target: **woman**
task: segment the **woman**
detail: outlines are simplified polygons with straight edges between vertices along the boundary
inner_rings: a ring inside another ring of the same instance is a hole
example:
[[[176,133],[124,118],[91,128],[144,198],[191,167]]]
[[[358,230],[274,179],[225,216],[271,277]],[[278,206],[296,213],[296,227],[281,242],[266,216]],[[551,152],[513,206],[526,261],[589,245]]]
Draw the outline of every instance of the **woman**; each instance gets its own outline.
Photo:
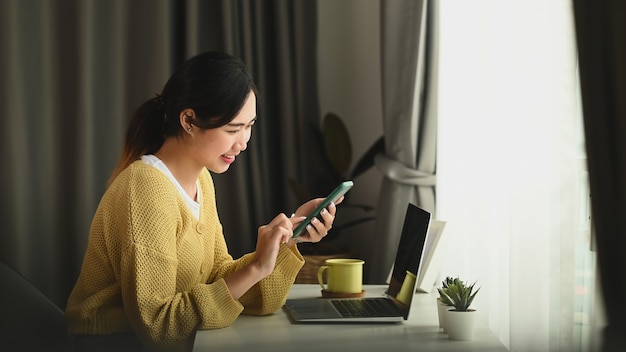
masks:
[[[129,125],[122,155],[93,218],[88,245],[79,277],[68,300],[66,314],[76,350],[191,350],[196,329],[220,328],[232,324],[239,314],[270,314],[281,307],[304,261],[291,237],[293,229],[323,199],[316,199],[303,204],[291,218],[279,213],[269,224],[259,227],[256,251],[236,260],[229,255],[217,214],[213,184],[209,171],[223,174],[247,146],[256,117],[256,88],[250,75],[240,60],[224,53],[205,53],[189,59],[170,78],[160,95],[139,107]],[[333,222],[336,209],[332,203],[297,241],[318,242],[326,235]]]

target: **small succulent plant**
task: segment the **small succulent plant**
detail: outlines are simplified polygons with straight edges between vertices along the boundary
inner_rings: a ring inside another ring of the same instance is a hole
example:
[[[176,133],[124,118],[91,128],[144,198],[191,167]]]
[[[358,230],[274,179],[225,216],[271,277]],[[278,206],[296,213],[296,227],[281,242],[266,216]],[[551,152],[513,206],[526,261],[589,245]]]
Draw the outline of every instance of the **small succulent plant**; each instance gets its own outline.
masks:
[[[443,303],[448,305],[453,306],[455,311],[468,311],[474,299],[480,288],[474,290],[476,282],[470,285],[466,285],[464,282],[457,278],[450,281],[444,281],[445,287],[438,289]]]
[[[457,278],[453,278],[448,276],[442,281],[442,285],[439,289],[438,287],[437,289],[439,293],[439,298],[440,300],[443,304],[448,306],[452,306],[452,303],[444,291],[446,289],[452,284],[456,282],[461,281]]]

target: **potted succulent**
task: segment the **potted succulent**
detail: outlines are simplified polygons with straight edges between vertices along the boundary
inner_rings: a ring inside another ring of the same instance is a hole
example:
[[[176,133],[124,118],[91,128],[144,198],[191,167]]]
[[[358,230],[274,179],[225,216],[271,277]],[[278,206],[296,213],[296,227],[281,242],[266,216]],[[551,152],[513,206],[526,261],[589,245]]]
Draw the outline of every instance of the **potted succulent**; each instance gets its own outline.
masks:
[[[442,286],[437,289],[439,293],[439,297],[437,299],[437,303],[439,323],[439,327],[442,328],[443,332],[446,333],[445,320],[445,312],[452,307],[452,303],[448,297],[444,292],[450,285],[459,280],[458,278],[454,278],[447,276],[442,282]]]
[[[456,279],[446,287],[441,290],[448,300],[452,307],[446,311],[444,320],[446,331],[450,339],[457,340],[472,340],[473,338],[476,316],[476,310],[470,308],[473,301],[480,288],[474,289],[476,282],[468,286],[463,280]]]

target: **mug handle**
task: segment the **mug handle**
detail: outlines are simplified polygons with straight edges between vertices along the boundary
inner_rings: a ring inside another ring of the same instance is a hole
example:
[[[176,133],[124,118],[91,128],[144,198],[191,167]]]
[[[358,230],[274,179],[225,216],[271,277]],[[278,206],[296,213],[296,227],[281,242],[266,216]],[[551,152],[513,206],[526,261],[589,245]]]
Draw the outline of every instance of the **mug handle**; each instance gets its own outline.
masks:
[[[323,272],[323,271],[329,268],[329,266],[325,265],[321,265],[323,266],[320,266],[317,272],[317,276],[319,285],[320,285],[323,290],[327,291],[327,287],[324,286],[323,277],[322,278]]]

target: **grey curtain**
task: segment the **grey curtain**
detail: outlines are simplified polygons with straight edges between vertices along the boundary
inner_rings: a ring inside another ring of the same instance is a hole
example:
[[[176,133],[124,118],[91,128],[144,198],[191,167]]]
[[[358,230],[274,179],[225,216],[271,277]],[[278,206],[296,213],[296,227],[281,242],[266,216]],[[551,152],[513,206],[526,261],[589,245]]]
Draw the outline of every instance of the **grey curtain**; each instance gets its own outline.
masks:
[[[286,183],[286,177],[301,178],[307,171],[298,156],[303,147],[301,137],[305,121],[318,121],[315,69],[316,2],[281,1],[121,0],[0,0],[0,11],[0,197],[1,211],[0,260],[16,268],[63,309],[80,267],[92,216],[119,155],[128,119],[139,104],[158,93],[176,65],[191,55],[208,50],[223,50],[241,56],[253,72],[262,93],[257,124],[248,150],[227,174],[216,176],[218,207],[233,256],[253,250],[257,226],[268,221],[279,211],[291,212],[296,205]]]
[[[195,1],[187,10],[189,17],[194,18],[199,25],[191,28],[189,38],[197,38],[189,53],[211,50],[227,51],[243,58],[252,71],[260,90],[259,107],[259,118],[247,151],[238,160],[226,174],[214,175],[219,209],[231,253],[236,257],[255,248],[257,226],[268,222],[279,212],[292,213],[298,205],[293,194],[287,188],[289,176],[301,179],[312,173],[309,164],[304,162],[305,148],[308,141],[304,126],[320,123],[317,91],[316,46],[316,1],[232,1],[219,1]],[[201,35],[205,31],[211,33],[220,33],[221,37],[211,42]],[[213,28],[197,32],[207,20]]]
[[[368,282],[380,283],[385,281],[392,267],[408,202],[413,203],[434,214],[435,207],[436,125],[436,95],[437,67],[436,9],[435,2],[424,0],[407,0],[391,1],[381,0],[381,31],[383,127],[386,155],[377,155],[375,162],[383,177],[378,203],[372,247],[377,249],[373,254],[373,265],[369,265]]]
[[[573,0],[578,50],[581,89],[593,219],[595,227],[595,235],[600,282],[607,324],[605,328],[602,351],[624,351],[626,344],[626,319],[626,306],[623,301],[626,296],[626,186],[626,3],[620,0]]]

